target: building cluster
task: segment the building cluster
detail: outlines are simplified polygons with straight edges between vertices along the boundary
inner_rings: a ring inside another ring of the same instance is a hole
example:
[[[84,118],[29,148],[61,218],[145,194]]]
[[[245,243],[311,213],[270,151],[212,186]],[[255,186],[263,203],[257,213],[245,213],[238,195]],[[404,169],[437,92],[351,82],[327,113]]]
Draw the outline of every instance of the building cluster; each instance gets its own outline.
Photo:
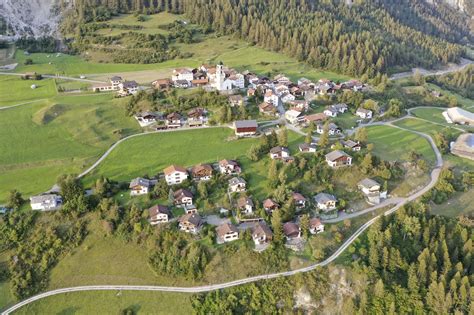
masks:
[[[98,84],[93,86],[92,89],[95,92],[107,92],[116,91],[119,96],[123,97],[136,94],[139,90],[139,84],[135,81],[128,81],[124,80],[119,76],[114,76],[109,79],[109,83]]]
[[[137,113],[134,117],[137,121],[141,127],[146,127],[151,128],[156,130],[175,129],[185,127],[201,127],[206,125],[208,121],[208,113],[206,109],[202,108],[193,108],[184,114],[177,112],[171,112],[167,114],[156,112],[143,112]]]

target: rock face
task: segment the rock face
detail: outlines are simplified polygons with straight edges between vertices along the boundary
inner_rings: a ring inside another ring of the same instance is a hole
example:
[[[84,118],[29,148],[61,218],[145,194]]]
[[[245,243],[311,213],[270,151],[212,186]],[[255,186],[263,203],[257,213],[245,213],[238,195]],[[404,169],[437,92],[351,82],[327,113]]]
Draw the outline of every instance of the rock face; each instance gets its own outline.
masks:
[[[59,35],[57,31],[58,23],[60,19],[60,11],[57,4],[59,0],[30,0],[26,1],[20,0],[0,0],[0,15],[6,23],[7,27],[6,33],[15,37],[30,36],[36,37],[49,36],[53,36],[58,37]]]
[[[443,2],[456,9],[460,11],[470,15],[474,15],[474,0],[427,0],[427,2],[435,5],[438,1],[443,3]]]

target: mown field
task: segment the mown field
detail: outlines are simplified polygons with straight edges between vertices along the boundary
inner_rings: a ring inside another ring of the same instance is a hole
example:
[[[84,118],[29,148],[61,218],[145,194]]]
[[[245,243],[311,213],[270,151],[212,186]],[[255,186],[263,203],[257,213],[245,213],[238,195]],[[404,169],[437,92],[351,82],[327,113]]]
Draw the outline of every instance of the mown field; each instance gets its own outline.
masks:
[[[56,86],[54,80],[46,79],[37,81],[27,80],[23,80],[17,76],[2,76],[0,78],[0,107],[1,107],[19,104],[25,102],[49,98],[57,95]],[[36,85],[36,89],[31,89],[31,85]]]
[[[407,160],[409,154],[412,150],[422,155],[428,161],[434,165],[435,161],[435,155],[429,143],[425,138],[407,131],[388,126],[369,126],[367,129],[369,142],[374,144],[374,153],[383,159],[389,161],[402,161]]]
[[[192,310],[190,298],[191,294],[141,291],[93,291],[89,292],[80,292],[63,294],[49,297],[28,305],[18,310],[13,314],[57,314],[68,315],[111,314],[109,315],[121,314],[125,309],[133,311],[133,314],[191,314]]]
[[[2,111],[0,115],[0,173],[0,202],[5,201],[7,193],[12,189],[19,189],[27,198],[30,194],[39,193],[50,188],[55,182],[57,176],[65,173],[78,172],[94,160],[114,142],[127,134],[139,132],[139,128],[134,119],[125,116],[122,101],[114,99],[112,95],[98,94],[81,96],[57,96],[48,100],[30,104]]]

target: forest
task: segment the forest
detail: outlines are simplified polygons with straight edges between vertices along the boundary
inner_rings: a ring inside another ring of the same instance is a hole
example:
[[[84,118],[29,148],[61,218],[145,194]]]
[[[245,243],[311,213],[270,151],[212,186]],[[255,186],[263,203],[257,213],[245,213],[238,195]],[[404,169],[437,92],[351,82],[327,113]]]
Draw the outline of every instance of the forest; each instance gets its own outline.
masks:
[[[317,67],[361,77],[372,78],[379,74],[419,66],[430,68],[442,63],[455,62],[466,53],[460,43],[471,40],[469,32],[464,26],[466,20],[453,10],[441,5],[435,8],[423,1],[403,1],[403,5],[389,1],[362,1],[350,6],[338,1],[295,0],[291,1],[279,0],[275,1],[259,0],[226,1],[186,0],[134,1],[122,0],[76,0],[76,11],[70,14],[75,18],[66,20],[63,24],[64,30],[71,32],[80,21],[100,21],[120,12],[139,12],[147,14],[164,11],[175,13],[185,13],[191,21],[222,34],[233,34],[250,42],[270,50],[282,52]]]
[[[461,95],[468,98],[474,99],[474,65],[471,65],[460,71],[440,76],[427,77],[427,82],[432,82],[441,87]]]

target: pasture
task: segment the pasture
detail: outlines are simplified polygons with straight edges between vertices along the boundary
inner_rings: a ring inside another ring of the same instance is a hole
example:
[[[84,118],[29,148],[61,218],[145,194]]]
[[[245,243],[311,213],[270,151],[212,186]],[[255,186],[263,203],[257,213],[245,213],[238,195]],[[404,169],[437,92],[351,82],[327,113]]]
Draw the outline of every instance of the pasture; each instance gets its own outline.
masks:
[[[36,80],[23,80],[18,76],[0,76],[0,107],[13,105],[25,102],[53,97],[57,94],[56,86],[54,80],[50,79]],[[36,89],[31,88],[32,84],[36,85]]]
[[[429,143],[425,138],[407,131],[388,126],[369,126],[367,129],[369,142],[374,144],[374,153],[378,156],[385,160],[392,161],[406,161],[410,152],[414,151],[422,155],[426,160],[432,164],[435,164],[435,155]]]
[[[71,172],[77,173],[92,162],[114,142],[126,135],[138,132],[139,128],[134,119],[125,116],[122,101],[115,99],[109,94],[92,95],[58,96],[45,101],[34,103],[2,111],[0,118],[0,175],[0,202],[4,201],[9,190],[18,189],[26,196],[48,189],[53,185],[58,175]]]
[[[223,128],[214,128],[156,133],[133,138],[126,141],[119,145],[85,180],[88,183],[100,176],[104,176],[114,180],[127,181],[135,177],[147,174],[152,176],[158,173],[171,164],[190,166],[200,163],[213,162],[224,158],[235,159],[244,155],[252,144],[256,143],[259,139],[250,139],[228,140],[233,134],[233,129],[221,127]]]

